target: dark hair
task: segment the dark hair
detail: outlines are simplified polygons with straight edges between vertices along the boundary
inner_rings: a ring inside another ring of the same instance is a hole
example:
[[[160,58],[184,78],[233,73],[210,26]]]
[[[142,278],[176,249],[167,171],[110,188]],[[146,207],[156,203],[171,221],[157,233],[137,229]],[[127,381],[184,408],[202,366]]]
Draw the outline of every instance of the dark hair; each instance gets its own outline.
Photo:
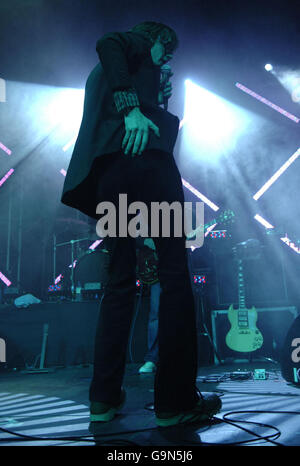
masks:
[[[169,51],[173,51],[177,49],[179,45],[179,41],[177,36],[174,30],[170,27],[164,24],[150,21],[146,21],[136,25],[129,30],[132,32],[139,32],[143,33],[150,38],[151,42],[154,43],[159,35],[161,36],[161,41],[163,44],[167,44]]]

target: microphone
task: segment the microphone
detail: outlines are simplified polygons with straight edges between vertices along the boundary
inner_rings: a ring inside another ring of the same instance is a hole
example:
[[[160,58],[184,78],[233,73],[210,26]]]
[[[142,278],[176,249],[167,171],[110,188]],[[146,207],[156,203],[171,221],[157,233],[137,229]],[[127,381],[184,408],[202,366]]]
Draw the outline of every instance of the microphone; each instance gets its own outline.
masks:
[[[168,81],[172,74],[171,68],[169,65],[165,64],[161,66],[161,70],[160,87],[162,91],[164,87]],[[168,98],[164,96],[163,98],[163,102],[164,108],[166,111],[168,107]]]

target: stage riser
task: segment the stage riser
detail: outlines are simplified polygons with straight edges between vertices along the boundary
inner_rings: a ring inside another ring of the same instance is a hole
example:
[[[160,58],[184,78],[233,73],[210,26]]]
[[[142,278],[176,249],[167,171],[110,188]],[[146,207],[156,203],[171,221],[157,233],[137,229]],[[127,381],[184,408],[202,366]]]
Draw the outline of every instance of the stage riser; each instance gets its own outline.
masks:
[[[25,364],[32,365],[35,359],[41,352],[44,324],[49,324],[45,366],[66,366],[82,364],[89,364],[93,363],[94,341],[100,305],[98,300],[87,302],[53,303],[38,304],[30,306],[26,309],[17,309],[13,306],[0,310],[0,338],[4,338],[6,345],[6,359],[8,368],[24,368]],[[149,306],[149,298],[142,298],[141,307],[137,316],[133,330],[132,347],[133,362],[139,362],[143,360],[147,342],[146,337]],[[126,361],[130,362],[129,350]]]
[[[25,309],[16,309],[15,305],[0,309],[0,337],[6,341],[6,359],[8,368],[25,368],[25,363],[32,366],[37,356],[41,353],[44,323],[49,325],[45,363],[45,367],[60,366],[69,366],[81,364],[93,364],[94,341],[100,305],[99,301],[88,301],[90,302],[47,303],[32,305]],[[127,363],[143,363],[147,350],[148,321],[150,304],[150,296],[146,296],[141,299],[140,308],[135,307],[134,317],[132,324],[127,353]],[[207,365],[212,362],[212,357],[207,339],[199,334],[199,365]],[[38,359],[36,367],[40,365]]]

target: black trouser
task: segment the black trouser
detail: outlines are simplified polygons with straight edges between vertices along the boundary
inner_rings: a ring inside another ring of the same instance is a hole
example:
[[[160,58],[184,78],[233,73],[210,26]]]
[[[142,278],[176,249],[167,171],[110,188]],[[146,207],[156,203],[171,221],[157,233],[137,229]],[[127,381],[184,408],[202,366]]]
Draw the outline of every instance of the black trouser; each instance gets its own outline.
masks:
[[[187,253],[184,234],[182,237],[153,237],[157,251],[159,262],[159,278],[162,290],[160,299],[158,336],[159,344],[159,359],[155,376],[155,388],[154,406],[156,411],[188,410],[196,405],[197,347],[196,323],[194,303],[187,261]],[[96,335],[94,362],[94,374],[90,389],[90,400],[118,404],[125,369],[127,348],[134,308],[136,289],[136,257],[135,240],[129,236],[125,238],[109,238],[110,257],[109,275],[101,305]],[[141,156],[131,157],[122,153],[110,155],[111,159],[100,179],[98,194],[99,201],[105,200],[114,202],[117,207],[120,192],[128,195],[128,203],[135,201],[142,201],[150,207],[150,201],[184,202],[184,198],[181,177],[172,155],[154,150],[144,152]]]

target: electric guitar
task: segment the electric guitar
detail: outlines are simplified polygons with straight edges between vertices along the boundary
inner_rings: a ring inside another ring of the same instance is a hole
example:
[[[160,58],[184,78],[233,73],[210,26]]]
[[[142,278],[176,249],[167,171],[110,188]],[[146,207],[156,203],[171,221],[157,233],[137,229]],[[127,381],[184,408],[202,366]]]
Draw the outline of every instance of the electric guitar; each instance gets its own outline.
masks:
[[[248,310],[245,304],[245,292],[243,270],[243,263],[242,259],[238,259],[238,285],[239,307],[238,309],[234,309],[232,304],[229,308],[228,313],[228,318],[232,327],[226,335],[226,343],[229,348],[235,351],[244,352],[251,352],[260,348],[263,343],[263,336],[256,326],[257,314],[255,306]]]
[[[139,251],[137,263],[137,274],[140,281],[145,284],[150,285],[154,284],[158,282],[158,258],[155,250],[148,247],[144,247]],[[235,214],[232,210],[224,210],[219,216],[203,226],[203,225],[198,226],[197,228],[187,235],[186,234],[187,239],[193,238],[201,229],[206,230],[211,226],[218,223],[225,225],[233,222]]]

